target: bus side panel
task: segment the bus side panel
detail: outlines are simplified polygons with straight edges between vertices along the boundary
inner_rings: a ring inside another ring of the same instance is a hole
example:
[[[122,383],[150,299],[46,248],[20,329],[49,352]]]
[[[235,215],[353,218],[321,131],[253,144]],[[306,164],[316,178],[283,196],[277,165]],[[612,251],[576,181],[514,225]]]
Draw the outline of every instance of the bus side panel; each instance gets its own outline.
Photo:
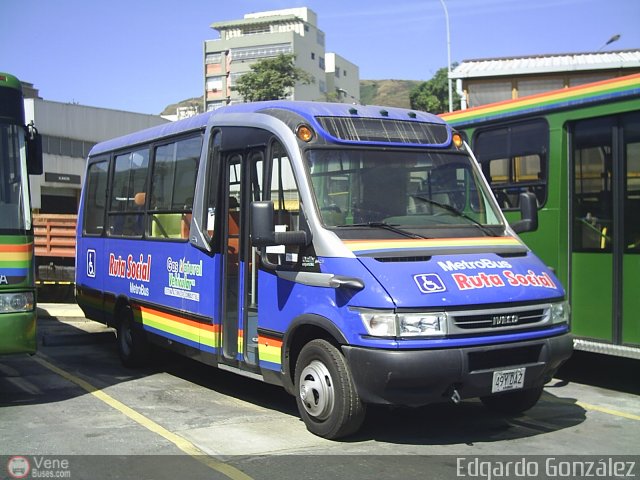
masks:
[[[335,288],[305,285],[286,280],[264,271],[260,271],[258,294],[259,363],[262,368],[280,371],[282,359],[283,337],[289,333],[293,322],[305,315],[311,315],[327,321],[315,325],[334,337],[336,341],[354,345],[366,344],[362,337],[367,333],[358,314],[346,306],[362,304],[371,308],[390,309],[395,307],[389,295],[358,259],[350,259],[318,258],[322,271],[357,278],[363,281],[367,288],[359,291],[346,288]],[[383,346],[394,349],[393,341],[382,340],[374,344],[378,347]],[[295,328],[300,326],[297,322]]]
[[[572,332],[577,336],[593,339],[608,341],[612,341],[612,328],[610,319],[613,306],[610,292],[612,288],[613,276],[611,255],[600,253],[577,253],[573,255],[571,287],[572,293],[579,290],[584,298],[599,299],[594,302],[588,302],[572,301],[572,318],[579,320],[572,323]]]
[[[126,298],[136,305],[136,319],[142,322],[145,331],[188,346],[216,353],[219,346],[219,327],[214,323],[215,313],[218,303],[215,289],[218,285],[215,279],[219,277],[216,272],[217,257],[211,257],[185,242],[146,241],[142,240],[109,239],[97,257],[98,273],[105,279],[103,292],[113,298]]]
[[[105,240],[100,237],[78,237],[76,244],[76,266],[75,270],[76,280],[76,300],[87,318],[103,323],[107,323],[108,318],[105,314],[105,306],[104,297],[102,291],[104,284],[104,279],[107,273],[106,265],[100,258],[101,254],[104,250],[104,246]]]
[[[640,277],[640,255],[628,255],[624,256],[623,273],[623,288],[625,288],[623,298],[623,319],[622,342],[626,345],[640,346],[640,296],[633,287],[637,282]]]

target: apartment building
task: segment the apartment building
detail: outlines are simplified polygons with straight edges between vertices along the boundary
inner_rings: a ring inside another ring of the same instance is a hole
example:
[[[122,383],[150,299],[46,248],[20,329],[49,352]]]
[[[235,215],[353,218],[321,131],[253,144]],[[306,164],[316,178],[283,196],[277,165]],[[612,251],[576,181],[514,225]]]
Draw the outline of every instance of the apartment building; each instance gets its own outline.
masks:
[[[296,8],[246,14],[242,19],[212,23],[211,27],[219,32],[220,38],[204,42],[204,86],[205,110],[211,110],[227,104],[243,101],[234,87],[241,76],[250,71],[251,65],[257,61],[282,54],[294,54],[296,67],[303,69],[313,77],[313,83],[296,85],[287,97],[293,100],[323,101],[329,99],[338,99],[350,103],[359,101],[359,70],[357,66],[336,54],[325,51],[325,33],[317,27],[317,14],[308,8]]]

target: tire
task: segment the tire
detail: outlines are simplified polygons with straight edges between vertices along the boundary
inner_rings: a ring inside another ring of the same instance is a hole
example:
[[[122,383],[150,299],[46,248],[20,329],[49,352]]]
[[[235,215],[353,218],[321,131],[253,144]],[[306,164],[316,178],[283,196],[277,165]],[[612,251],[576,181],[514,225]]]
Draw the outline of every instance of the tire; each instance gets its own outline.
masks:
[[[360,427],[364,419],[366,410],[357,393],[347,364],[343,355],[336,347],[324,340],[316,339],[306,344],[301,351],[296,363],[295,374],[295,383],[296,401],[300,415],[309,431],[321,437],[329,439],[335,439],[355,433]]]
[[[485,397],[481,397],[482,403],[491,410],[499,413],[512,414],[519,414],[533,407],[539,400],[543,391],[543,386],[522,390],[503,393]]]
[[[143,366],[146,362],[148,351],[148,346],[143,332],[134,326],[133,313],[130,307],[128,306],[121,311],[121,318],[117,330],[117,339],[118,351],[121,362],[125,367],[132,368]]]

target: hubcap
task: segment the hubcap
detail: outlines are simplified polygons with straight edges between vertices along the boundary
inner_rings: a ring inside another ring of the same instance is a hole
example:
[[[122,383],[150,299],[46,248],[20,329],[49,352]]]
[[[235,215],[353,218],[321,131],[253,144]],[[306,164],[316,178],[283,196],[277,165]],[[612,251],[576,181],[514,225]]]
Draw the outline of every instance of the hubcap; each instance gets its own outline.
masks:
[[[335,394],[330,373],[324,364],[318,360],[314,360],[302,370],[300,377],[299,394],[306,412],[310,415],[319,420],[324,420],[328,418],[333,410],[335,399]]]

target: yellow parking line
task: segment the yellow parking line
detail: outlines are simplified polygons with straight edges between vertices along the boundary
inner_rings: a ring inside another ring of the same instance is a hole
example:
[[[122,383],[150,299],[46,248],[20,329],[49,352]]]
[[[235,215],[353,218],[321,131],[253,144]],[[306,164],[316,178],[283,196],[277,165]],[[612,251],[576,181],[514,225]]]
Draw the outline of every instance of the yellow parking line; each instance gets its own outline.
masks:
[[[633,420],[640,421],[640,415],[633,414],[595,405],[577,401],[575,404],[587,410],[592,410],[611,415],[629,419]]]
[[[89,393],[120,412],[147,429],[161,436],[173,444],[185,453],[189,455],[201,463],[223,474],[233,480],[252,480],[252,478],[234,467],[211,457],[192,443],[184,438],[170,431],[143,415],[136,411],[84,380],[56,366],[43,358],[43,354],[37,354],[32,358],[38,363],[71,382],[77,385]]]

